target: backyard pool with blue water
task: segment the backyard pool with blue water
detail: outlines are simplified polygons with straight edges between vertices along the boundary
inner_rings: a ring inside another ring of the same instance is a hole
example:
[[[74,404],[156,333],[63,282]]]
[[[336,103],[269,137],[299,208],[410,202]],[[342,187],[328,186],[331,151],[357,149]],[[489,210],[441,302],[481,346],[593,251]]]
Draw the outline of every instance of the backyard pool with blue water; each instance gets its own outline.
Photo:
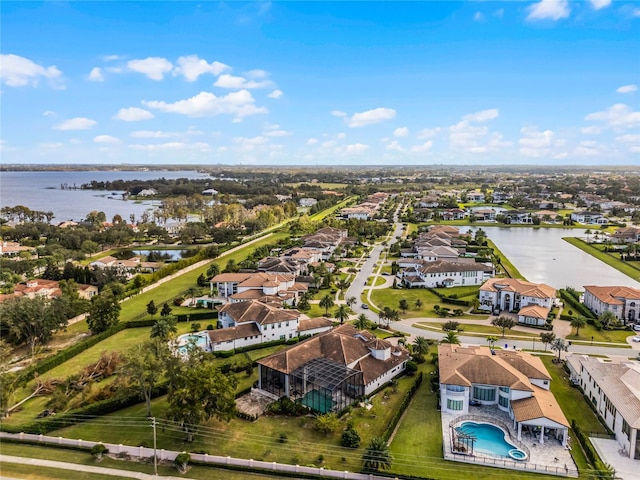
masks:
[[[474,452],[493,457],[505,457],[520,461],[527,459],[527,454],[512,444],[506,441],[505,436],[505,432],[500,428],[491,424],[471,422],[466,421],[455,429],[460,433],[471,436],[476,439],[473,444]]]

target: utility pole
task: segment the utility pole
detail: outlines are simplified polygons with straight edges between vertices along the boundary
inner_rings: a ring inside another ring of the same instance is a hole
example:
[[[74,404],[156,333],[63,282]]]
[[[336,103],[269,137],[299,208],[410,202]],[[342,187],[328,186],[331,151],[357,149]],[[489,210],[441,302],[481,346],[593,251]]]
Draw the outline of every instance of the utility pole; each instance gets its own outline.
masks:
[[[158,476],[157,465],[157,446],[156,425],[156,418],[152,417],[153,437],[154,459],[154,474]]]

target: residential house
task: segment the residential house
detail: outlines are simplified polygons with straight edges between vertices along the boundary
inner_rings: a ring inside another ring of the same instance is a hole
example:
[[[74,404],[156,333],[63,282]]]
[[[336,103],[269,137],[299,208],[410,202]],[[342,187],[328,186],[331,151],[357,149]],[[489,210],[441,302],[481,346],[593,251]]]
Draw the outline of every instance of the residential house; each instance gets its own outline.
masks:
[[[153,188],[149,188],[151,189],[144,189],[138,192],[137,196],[145,197],[148,196],[154,196],[158,194],[157,190]]]
[[[604,216],[598,212],[580,211],[575,211],[577,212],[572,212],[570,218],[575,222],[583,224],[592,225],[604,225],[608,224],[608,220]]]
[[[322,260],[328,260],[341,243],[347,239],[348,230],[344,229],[340,229],[331,227],[325,227],[318,230],[317,232],[303,236],[302,239],[303,248],[320,252]]]
[[[614,243],[636,243],[640,242],[640,228],[632,227],[621,227],[616,230],[609,238]]]
[[[314,198],[300,198],[298,203],[300,207],[311,207],[317,204],[318,200]]]
[[[509,193],[502,191],[495,190],[492,194],[493,199],[493,203],[504,203],[513,198],[513,195]]]
[[[371,218],[375,214],[375,210],[361,206],[355,207],[346,207],[341,210],[341,216],[346,219],[354,219],[367,220]]]
[[[320,413],[339,412],[364,396],[367,396],[404,371],[410,355],[406,349],[377,338],[368,331],[359,331],[351,325],[345,324],[301,342],[285,350],[259,360],[258,388],[276,398],[286,397],[299,402]]]
[[[283,301],[291,305],[296,302],[300,295],[308,289],[306,285],[295,282],[296,275],[287,273],[249,272],[247,273],[224,273],[217,275],[210,280],[211,292],[215,286],[219,296],[233,303],[260,299],[264,297],[269,297]]]
[[[439,201],[438,197],[434,196],[427,196],[418,200],[417,205],[421,208],[435,208],[439,206]]]
[[[13,297],[26,297],[32,299],[38,297],[49,299],[53,299],[62,295],[62,291],[58,281],[42,279],[33,279],[16,284],[14,290],[13,294],[9,294],[3,295],[0,301],[3,301]],[[89,300],[94,296],[98,294],[98,290],[96,286],[83,284],[77,284],[76,287],[80,297]]]
[[[471,191],[466,193],[467,200],[468,202],[481,203],[485,202],[485,194],[479,191]]]
[[[612,312],[617,318],[625,323],[640,323],[640,289],[623,286],[584,286],[585,291],[583,299],[583,304],[590,310],[597,315],[599,315],[606,311]]]
[[[430,288],[449,287],[467,285],[480,285],[489,277],[495,273],[493,267],[480,263],[437,260],[438,261],[422,261],[406,268],[401,271],[401,276],[403,284],[410,288]]]
[[[555,437],[563,446],[567,445],[569,424],[550,389],[551,377],[540,359],[525,352],[506,350],[493,350],[486,347],[464,347],[452,344],[441,344],[438,348],[438,357],[441,411],[448,414],[461,415],[468,414],[471,401],[484,405],[494,406],[509,416],[517,433],[517,439],[521,441],[524,431],[530,432],[542,444],[548,440],[548,435]]]
[[[555,302],[556,290],[551,286],[544,284],[539,284],[513,278],[501,278],[495,277],[489,279],[479,288],[479,308],[488,311],[514,311],[519,312],[525,307],[535,305],[541,308],[535,310],[525,309],[522,315],[518,318],[519,322],[531,325],[537,325],[542,317],[546,319]],[[546,309],[546,316],[542,310]]]
[[[640,362],[624,360],[623,361],[597,358],[584,355],[568,355],[567,362],[570,374],[570,380],[581,387],[584,394],[594,405],[599,415],[614,434],[617,441],[621,448],[620,454],[636,460],[640,460]]]
[[[493,209],[489,208],[477,208],[472,211],[472,214],[478,222],[493,222],[496,220],[496,216],[497,212]]]
[[[466,216],[465,211],[459,208],[454,208],[450,209],[442,210],[441,214],[442,218],[447,221],[454,220],[463,220]]]
[[[230,303],[218,308],[218,320],[223,328],[208,331],[210,347],[211,351],[226,351],[277,340],[287,340],[298,336],[298,330],[301,313],[293,309],[284,309],[280,306],[276,306],[255,300],[243,302]]]
[[[522,211],[512,210],[503,212],[504,220],[504,224],[533,224],[533,220],[531,214],[532,213]]]
[[[21,252],[27,252],[33,254],[36,250],[34,247],[22,246],[17,242],[0,241],[0,256],[14,257],[20,255]]]
[[[531,304],[532,305],[527,305],[521,308],[518,313],[518,322],[525,325],[538,326],[540,327],[545,326],[550,312],[549,308],[543,306]]]

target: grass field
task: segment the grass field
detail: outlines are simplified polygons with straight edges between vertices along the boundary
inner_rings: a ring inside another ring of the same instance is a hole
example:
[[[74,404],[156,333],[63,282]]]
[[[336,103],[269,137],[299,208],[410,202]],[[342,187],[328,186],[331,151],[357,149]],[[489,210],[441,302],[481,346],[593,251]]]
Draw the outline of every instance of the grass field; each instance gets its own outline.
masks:
[[[626,339],[630,336],[634,336],[637,334],[629,330],[598,330],[593,326],[588,324],[584,327],[580,328],[579,336],[574,335],[575,329],[572,329],[572,333],[566,337],[569,340],[575,340],[587,342],[593,341],[596,342],[609,342],[626,344]],[[560,322],[564,320],[556,320]]]
[[[410,308],[405,314],[401,314],[401,318],[408,318],[429,317],[434,318],[438,316],[433,309],[436,304],[442,307],[450,308],[452,311],[457,308],[467,309],[467,307],[460,307],[453,305],[443,303],[438,296],[426,289],[398,289],[389,288],[383,289],[372,290],[371,297],[374,303],[381,308],[385,306],[399,310],[399,301],[405,299],[408,301]],[[467,314],[455,319],[480,319],[489,317]],[[422,304],[418,309],[415,304],[416,300],[420,300]]]
[[[640,269],[633,265],[639,262],[625,262],[619,259],[619,254],[604,252],[604,245],[593,245],[588,243],[581,239],[574,237],[566,237],[562,239],[617,270],[631,278],[637,281],[640,281]]]
[[[460,326],[463,330],[460,334],[470,336],[496,336],[502,339],[502,332],[500,328],[492,326],[467,323],[461,323]],[[539,335],[534,333],[517,331],[517,330],[512,329],[505,332],[505,338],[518,338],[516,337],[528,338],[539,337]],[[442,324],[434,322],[416,322],[413,326],[420,328],[426,327],[430,330],[436,329],[441,330]],[[452,320],[457,321],[458,316],[451,319]]]

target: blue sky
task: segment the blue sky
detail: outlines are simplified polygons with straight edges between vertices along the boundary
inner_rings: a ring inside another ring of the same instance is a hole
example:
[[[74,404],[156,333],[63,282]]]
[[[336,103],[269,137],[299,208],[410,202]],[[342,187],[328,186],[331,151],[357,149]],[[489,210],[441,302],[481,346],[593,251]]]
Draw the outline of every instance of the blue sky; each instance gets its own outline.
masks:
[[[207,2],[1,2],[1,142],[3,163],[167,163],[295,165],[470,164],[640,164],[640,2],[632,0],[547,0],[511,2]]]

